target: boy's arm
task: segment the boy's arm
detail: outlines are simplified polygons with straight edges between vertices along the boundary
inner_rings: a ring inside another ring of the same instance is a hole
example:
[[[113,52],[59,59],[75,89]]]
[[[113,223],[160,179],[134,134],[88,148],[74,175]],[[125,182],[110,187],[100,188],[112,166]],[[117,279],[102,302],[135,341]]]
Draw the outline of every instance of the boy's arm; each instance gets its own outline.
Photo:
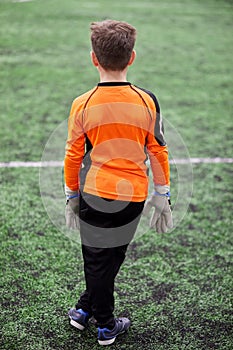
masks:
[[[79,173],[84,155],[85,143],[85,138],[84,134],[79,118],[78,113],[75,107],[75,103],[72,104],[70,115],[68,122],[68,136],[66,144],[66,149],[64,163],[64,173],[65,191],[70,192],[68,191],[79,192]]]
[[[66,150],[64,162],[64,177],[66,200],[66,209],[65,213],[66,219],[66,224],[68,228],[74,229],[79,228],[78,216],[79,208],[79,174],[82,162],[84,155],[85,143],[85,139],[81,124],[78,117],[78,113],[76,111],[75,104],[73,103],[70,114],[68,122],[68,136],[66,144]]]
[[[154,207],[155,209],[150,221],[150,227],[155,229],[158,232],[165,232],[174,225],[172,223],[172,218],[170,206],[170,173],[168,155],[168,151],[166,143],[164,139],[163,132],[163,126],[161,117],[159,113],[156,113],[156,118],[151,123],[150,128],[147,139],[147,150],[150,161],[152,171],[153,175],[154,191],[150,198],[146,202],[144,210],[144,215],[148,215],[151,208]]]
[[[164,136],[163,131],[164,131],[162,119],[160,113],[156,113],[155,119],[151,121],[149,132],[147,137],[147,141],[146,148],[147,146],[147,151],[150,161],[153,177],[153,181],[154,185],[160,193],[164,193],[164,191],[169,192],[170,186],[170,172],[168,154],[168,150]]]
[[[160,112],[160,106],[158,101],[155,95],[150,91],[145,89],[139,88],[143,91],[150,96],[152,104],[148,104],[149,108],[150,119],[150,123],[148,131],[146,143],[147,151],[150,160],[153,176],[153,180],[155,187],[159,186],[158,190],[163,192],[168,188],[163,186],[170,186],[170,178],[168,156],[168,152],[166,142],[164,138],[164,129],[163,125],[162,116]]]

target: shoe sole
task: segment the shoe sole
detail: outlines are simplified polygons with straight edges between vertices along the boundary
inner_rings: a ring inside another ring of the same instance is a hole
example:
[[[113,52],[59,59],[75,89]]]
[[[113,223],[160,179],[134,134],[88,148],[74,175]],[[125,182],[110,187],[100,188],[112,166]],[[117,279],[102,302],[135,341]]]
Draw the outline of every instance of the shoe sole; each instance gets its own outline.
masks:
[[[107,340],[105,340],[101,341],[103,340],[98,340],[99,345],[104,345],[104,346],[113,344],[116,338],[115,336],[114,338]]]
[[[103,346],[107,345],[110,345],[114,343],[116,339],[117,336],[122,334],[128,331],[128,327],[126,330],[124,330],[116,335],[115,337],[108,340],[98,340],[99,345],[105,345]]]
[[[84,326],[75,321],[71,318],[70,319],[70,324],[81,331],[82,331],[86,328]]]

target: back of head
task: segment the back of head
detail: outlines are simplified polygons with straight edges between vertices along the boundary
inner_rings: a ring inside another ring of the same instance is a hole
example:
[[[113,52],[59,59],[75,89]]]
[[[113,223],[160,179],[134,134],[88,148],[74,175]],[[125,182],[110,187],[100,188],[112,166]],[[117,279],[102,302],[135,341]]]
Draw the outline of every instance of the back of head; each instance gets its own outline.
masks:
[[[91,31],[91,36],[92,48],[100,64],[105,70],[120,71],[124,70],[127,66],[131,56],[134,46],[136,38],[136,29],[128,23],[120,21],[112,20],[107,20],[99,22],[93,22],[90,27]]]

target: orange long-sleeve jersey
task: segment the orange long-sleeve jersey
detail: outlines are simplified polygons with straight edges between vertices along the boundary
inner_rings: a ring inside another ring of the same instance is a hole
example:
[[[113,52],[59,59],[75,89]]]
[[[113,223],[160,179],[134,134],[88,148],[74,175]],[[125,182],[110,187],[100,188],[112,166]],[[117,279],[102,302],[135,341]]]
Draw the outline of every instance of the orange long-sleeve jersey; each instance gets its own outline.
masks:
[[[149,155],[153,176],[154,185],[169,185],[169,171],[168,152],[163,133],[163,128],[159,105],[156,98],[151,92],[137,87],[127,82],[115,82],[113,83],[100,83],[93,89],[75,99],[72,105],[68,122],[68,137],[66,145],[66,152],[64,162],[64,176],[66,186],[71,190],[76,191],[80,190],[104,198],[138,202],[145,200],[148,194],[148,170],[146,162]]]

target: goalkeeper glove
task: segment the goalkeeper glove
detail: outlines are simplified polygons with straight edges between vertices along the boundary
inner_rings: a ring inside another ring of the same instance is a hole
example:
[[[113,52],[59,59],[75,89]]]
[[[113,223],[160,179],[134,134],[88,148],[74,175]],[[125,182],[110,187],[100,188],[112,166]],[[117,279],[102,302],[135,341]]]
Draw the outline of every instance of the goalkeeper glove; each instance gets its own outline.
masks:
[[[79,192],[70,190],[67,186],[65,186],[66,200],[65,214],[66,224],[67,228],[72,229],[78,229],[80,228],[79,221]]]
[[[156,232],[161,233],[165,233],[170,229],[173,227],[172,212],[171,213],[170,203],[170,199],[169,186],[155,186],[155,191],[147,201],[146,201],[143,213],[145,216],[149,216],[149,212],[153,206],[154,210],[150,219],[150,228],[155,229]]]

